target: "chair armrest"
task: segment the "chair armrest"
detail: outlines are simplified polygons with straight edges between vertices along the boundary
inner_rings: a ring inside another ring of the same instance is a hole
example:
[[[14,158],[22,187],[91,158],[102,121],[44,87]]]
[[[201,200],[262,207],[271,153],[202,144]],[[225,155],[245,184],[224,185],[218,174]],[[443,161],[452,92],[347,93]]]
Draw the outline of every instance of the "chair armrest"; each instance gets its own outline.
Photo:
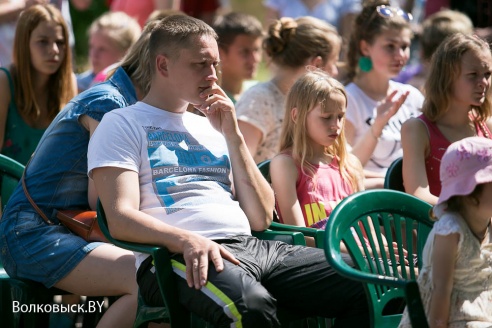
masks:
[[[292,245],[300,245],[304,246],[306,245],[303,233],[297,232],[279,231],[267,230],[258,232],[260,231],[252,231],[252,235],[259,239],[266,240],[271,240],[282,241]]]
[[[101,231],[108,241],[118,247],[132,251],[137,252],[149,254],[154,254],[154,252],[160,249],[158,246],[145,244],[126,241],[119,240],[114,238],[111,234],[108,227],[105,212],[99,200],[98,199],[97,206],[97,218]]]
[[[272,222],[271,227],[270,225],[269,230],[280,231],[301,232],[304,236],[313,237],[317,248],[323,248],[324,244],[324,235],[325,231],[322,229],[318,229],[306,227],[302,227],[284,224],[276,222]]]

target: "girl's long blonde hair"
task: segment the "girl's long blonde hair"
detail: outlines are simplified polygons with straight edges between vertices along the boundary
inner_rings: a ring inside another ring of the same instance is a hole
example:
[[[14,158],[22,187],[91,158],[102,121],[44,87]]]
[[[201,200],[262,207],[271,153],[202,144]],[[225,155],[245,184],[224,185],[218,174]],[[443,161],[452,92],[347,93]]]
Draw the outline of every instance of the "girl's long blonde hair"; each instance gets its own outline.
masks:
[[[67,26],[59,10],[51,4],[44,5],[35,5],[30,7],[21,13],[17,25],[13,49],[13,62],[11,71],[14,83],[15,95],[15,102],[19,111],[26,118],[31,121],[35,121],[40,118],[41,113],[39,105],[35,97],[33,82],[34,69],[31,63],[31,54],[29,45],[32,32],[41,22],[54,22],[61,26],[65,43],[65,55],[57,72],[51,75],[48,83],[49,87],[47,91],[48,95],[48,118],[53,119],[68,101],[75,96],[74,90],[75,90],[74,82],[72,78],[73,71],[72,66],[72,57],[70,48],[68,44],[69,40],[69,36]]]
[[[314,155],[314,149],[308,141],[306,126],[307,114],[320,103],[322,112],[325,108],[326,100],[335,94],[339,94],[343,95],[347,105],[347,97],[346,92],[342,84],[322,71],[312,71],[305,74],[298,79],[291,88],[287,96],[285,116],[283,122],[280,143],[280,152],[290,153],[296,163],[298,163],[303,173],[312,176],[315,181],[315,170],[313,166],[307,159]],[[360,184],[358,184],[360,169],[360,165],[353,156],[350,156],[347,150],[344,129],[342,128],[334,143],[330,146],[325,148],[325,153],[332,156],[338,160],[340,173],[343,179],[349,182],[354,192],[360,190]],[[297,108],[297,119],[295,123],[291,117],[291,112],[293,108]]]

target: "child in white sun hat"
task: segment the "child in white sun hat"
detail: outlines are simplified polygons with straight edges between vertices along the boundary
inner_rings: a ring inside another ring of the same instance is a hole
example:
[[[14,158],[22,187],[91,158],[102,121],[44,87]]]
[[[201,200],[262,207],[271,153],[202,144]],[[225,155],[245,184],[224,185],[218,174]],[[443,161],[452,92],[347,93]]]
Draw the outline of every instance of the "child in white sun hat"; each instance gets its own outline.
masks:
[[[492,235],[490,229],[492,210],[492,140],[481,137],[469,137],[451,144],[441,160],[440,175],[442,190],[437,203],[433,210],[437,220],[427,240],[423,254],[423,266],[418,279],[422,299],[430,327],[492,327]],[[399,327],[411,327],[406,309]]]

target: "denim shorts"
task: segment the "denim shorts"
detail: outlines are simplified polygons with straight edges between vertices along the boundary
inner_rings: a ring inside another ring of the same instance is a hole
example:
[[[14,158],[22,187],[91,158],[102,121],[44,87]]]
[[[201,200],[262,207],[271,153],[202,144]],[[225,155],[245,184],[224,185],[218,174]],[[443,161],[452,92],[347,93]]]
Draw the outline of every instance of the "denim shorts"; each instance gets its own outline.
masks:
[[[13,278],[27,279],[39,282],[50,288],[74,269],[89,252],[103,243],[96,242],[90,243],[76,235],[63,226],[59,225],[49,225],[31,208],[13,207],[4,212],[0,224],[0,259],[8,275]]]

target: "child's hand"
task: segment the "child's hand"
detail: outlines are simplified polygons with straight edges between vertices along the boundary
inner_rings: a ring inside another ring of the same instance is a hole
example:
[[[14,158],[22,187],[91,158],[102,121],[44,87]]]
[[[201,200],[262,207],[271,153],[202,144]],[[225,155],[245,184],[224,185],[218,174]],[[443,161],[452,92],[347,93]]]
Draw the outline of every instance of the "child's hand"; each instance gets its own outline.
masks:
[[[393,249],[393,253],[395,254],[396,261],[399,263],[401,263],[400,258],[398,247],[398,243],[394,242],[392,244]],[[404,247],[403,250],[403,254],[404,258],[403,258],[405,266],[409,264],[408,259],[408,252]],[[385,247],[388,248],[388,246]],[[386,250],[387,252],[389,251],[387,250]]]
[[[398,91],[396,90],[387,96],[385,100],[380,103],[377,108],[377,115],[374,121],[373,125],[375,130],[374,133],[380,135],[384,127],[388,122],[391,118],[391,117],[395,115],[407,98],[409,94],[409,91],[406,92],[399,97],[395,99],[395,97]]]

